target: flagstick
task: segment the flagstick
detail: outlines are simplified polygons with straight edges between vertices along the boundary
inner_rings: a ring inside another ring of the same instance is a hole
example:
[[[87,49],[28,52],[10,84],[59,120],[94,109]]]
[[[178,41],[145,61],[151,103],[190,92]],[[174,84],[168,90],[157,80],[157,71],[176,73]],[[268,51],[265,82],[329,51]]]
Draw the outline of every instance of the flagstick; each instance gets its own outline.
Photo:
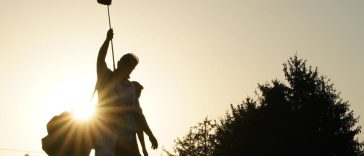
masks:
[[[115,71],[115,66],[114,53],[113,44],[113,40],[111,39],[112,54],[113,64],[113,68]],[[109,5],[107,5],[108,13],[109,27],[111,30],[111,22],[110,18]]]
[[[112,55],[113,63],[113,68],[115,71],[115,64],[114,55],[113,42],[111,38]],[[110,18],[109,5],[107,5],[108,13],[109,27],[111,30],[111,22]],[[97,84],[96,82],[95,86],[92,96],[90,100],[91,103],[92,101],[92,100],[95,94],[97,88]]]

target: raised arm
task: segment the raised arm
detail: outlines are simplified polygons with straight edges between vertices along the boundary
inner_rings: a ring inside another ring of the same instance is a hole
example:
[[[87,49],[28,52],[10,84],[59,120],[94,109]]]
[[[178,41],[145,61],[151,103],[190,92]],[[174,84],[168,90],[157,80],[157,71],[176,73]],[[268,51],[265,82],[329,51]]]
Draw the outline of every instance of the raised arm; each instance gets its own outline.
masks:
[[[97,59],[97,72],[98,78],[104,74],[104,72],[108,70],[105,60],[106,56],[110,41],[112,40],[113,36],[113,30],[111,29],[109,29],[107,33],[107,36],[99,51]]]

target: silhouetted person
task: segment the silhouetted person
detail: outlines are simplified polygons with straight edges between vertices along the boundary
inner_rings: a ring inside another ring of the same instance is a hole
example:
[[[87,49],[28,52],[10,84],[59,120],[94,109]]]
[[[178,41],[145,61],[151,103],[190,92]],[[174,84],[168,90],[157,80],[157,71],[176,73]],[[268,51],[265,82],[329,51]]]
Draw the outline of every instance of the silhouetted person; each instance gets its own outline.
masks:
[[[113,32],[111,28],[107,34],[106,39],[100,49],[97,60],[97,87],[99,99],[97,118],[99,131],[96,134],[95,146],[96,156],[112,156],[114,152],[117,155],[129,156],[140,155],[139,152],[136,140],[136,132],[141,130],[137,127],[142,127],[144,132],[149,136],[153,136],[151,140],[155,140],[154,146],[157,145],[156,141],[148,126],[142,113],[139,105],[137,102],[136,88],[135,84],[129,81],[129,76],[138,63],[138,58],[133,54],[129,53],[124,55],[117,63],[117,68],[113,71],[107,68],[105,60],[109,43],[113,37]]]
[[[139,83],[135,81],[131,82],[133,83],[135,87],[137,102],[135,114],[136,116],[138,126],[137,124],[136,128],[137,126],[136,132],[138,136],[139,141],[142,147],[143,155],[146,156],[148,155],[145,145],[143,132],[145,132],[149,137],[149,139],[152,145],[152,149],[156,149],[158,147],[158,143],[147,123],[147,122],[142,112],[142,110],[140,106],[139,100],[143,86]],[[118,146],[123,146],[120,144],[118,144],[115,152],[115,156],[121,156],[125,154],[118,150],[123,148],[118,148]],[[135,142],[132,143],[137,147],[136,139]]]
[[[145,132],[149,137],[149,139],[152,144],[152,149],[154,149],[158,148],[158,143],[156,139],[148,125],[144,115],[143,116],[142,110],[140,106],[139,97],[140,99],[142,88],[143,90],[143,86],[137,82],[134,82],[136,87],[136,89],[137,103],[140,109],[141,110],[137,112],[140,113],[138,117],[139,122],[138,122],[140,125],[139,129],[137,132],[138,137],[141,145],[142,147],[143,155],[146,156],[148,155],[148,153],[145,147],[144,137],[143,132]]]

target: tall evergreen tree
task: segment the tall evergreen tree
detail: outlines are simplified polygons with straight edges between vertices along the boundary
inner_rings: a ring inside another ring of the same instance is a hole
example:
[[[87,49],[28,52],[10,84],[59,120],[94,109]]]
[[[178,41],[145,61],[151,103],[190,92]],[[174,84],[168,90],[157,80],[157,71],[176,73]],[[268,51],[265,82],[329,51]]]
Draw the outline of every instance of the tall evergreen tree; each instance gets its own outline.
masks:
[[[214,149],[214,155],[331,155],[350,156],[359,154],[361,150],[361,146],[356,137],[360,132],[360,126],[355,126],[359,119],[354,117],[353,111],[349,109],[349,103],[342,100],[330,81],[326,77],[318,75],[318,70],[306,65],[306,60],[300,59],[295,55],[283,65],[283,69],[287,83],[276,80],[269,84],[259,85],[259,97],[257,101],[249,99],[236,107],[232,107],[232,113],[227,115],[216,133],[217,139],[217,144]]]
[[[175,148],[180,155],[215,155],[219,156],[224,155],[255,156],[278,155],[294,155],[299,156],[316,155],[339,156],[358,156],[362,151],[362,145],[357,139],[357,135],[360,133],[361,127],[356,125],[359,119],[354,117],[353,111],[349,109],[349,102],[341,99],[330,80],[324,76],[320,76],[317,69],[306,65],[306,60],[293,56],[282,66],[286,81],[273,80],[269,83],[258,85],[257,99],[248,98],[235,107],[231,105],[231,112],[228,112],[218,125],[213,125],[211,129],[205,129],[201,134],[201,123],[196,127],[192,128],[185,138],[177,140]],[[202,134],[208,134],[210,139],[210,144],[206,144]]]

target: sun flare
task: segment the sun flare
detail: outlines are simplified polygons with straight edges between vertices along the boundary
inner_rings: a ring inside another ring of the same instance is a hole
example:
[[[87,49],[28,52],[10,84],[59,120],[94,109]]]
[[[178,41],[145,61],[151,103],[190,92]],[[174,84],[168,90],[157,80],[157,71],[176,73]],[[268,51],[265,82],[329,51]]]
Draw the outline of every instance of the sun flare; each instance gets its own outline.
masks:
[[[95,113],[96,106],[97,100],[97,96],[94,96],[90,101],[90,89],[92,92],[92,84],[95,83],[91,81],[91,79],[89,83],[80,76],[80,78],[63,78],[56,86],[52,86],[52,88],[48,90],[44,97],[43,106],[44,111],[41,119],[48,120],[53,116],[57,115],[63,112],[67,111],[72,113],[72,117],[77,121],[86,121],[92,119]]]
[[[95,109],[92,104],[91,106],[90,104],[88,105],[81,105],[75,109],[74,109],[72,113],[73,113],[74,118],[79,121],[83,121],[90,120],[94,115]]]

